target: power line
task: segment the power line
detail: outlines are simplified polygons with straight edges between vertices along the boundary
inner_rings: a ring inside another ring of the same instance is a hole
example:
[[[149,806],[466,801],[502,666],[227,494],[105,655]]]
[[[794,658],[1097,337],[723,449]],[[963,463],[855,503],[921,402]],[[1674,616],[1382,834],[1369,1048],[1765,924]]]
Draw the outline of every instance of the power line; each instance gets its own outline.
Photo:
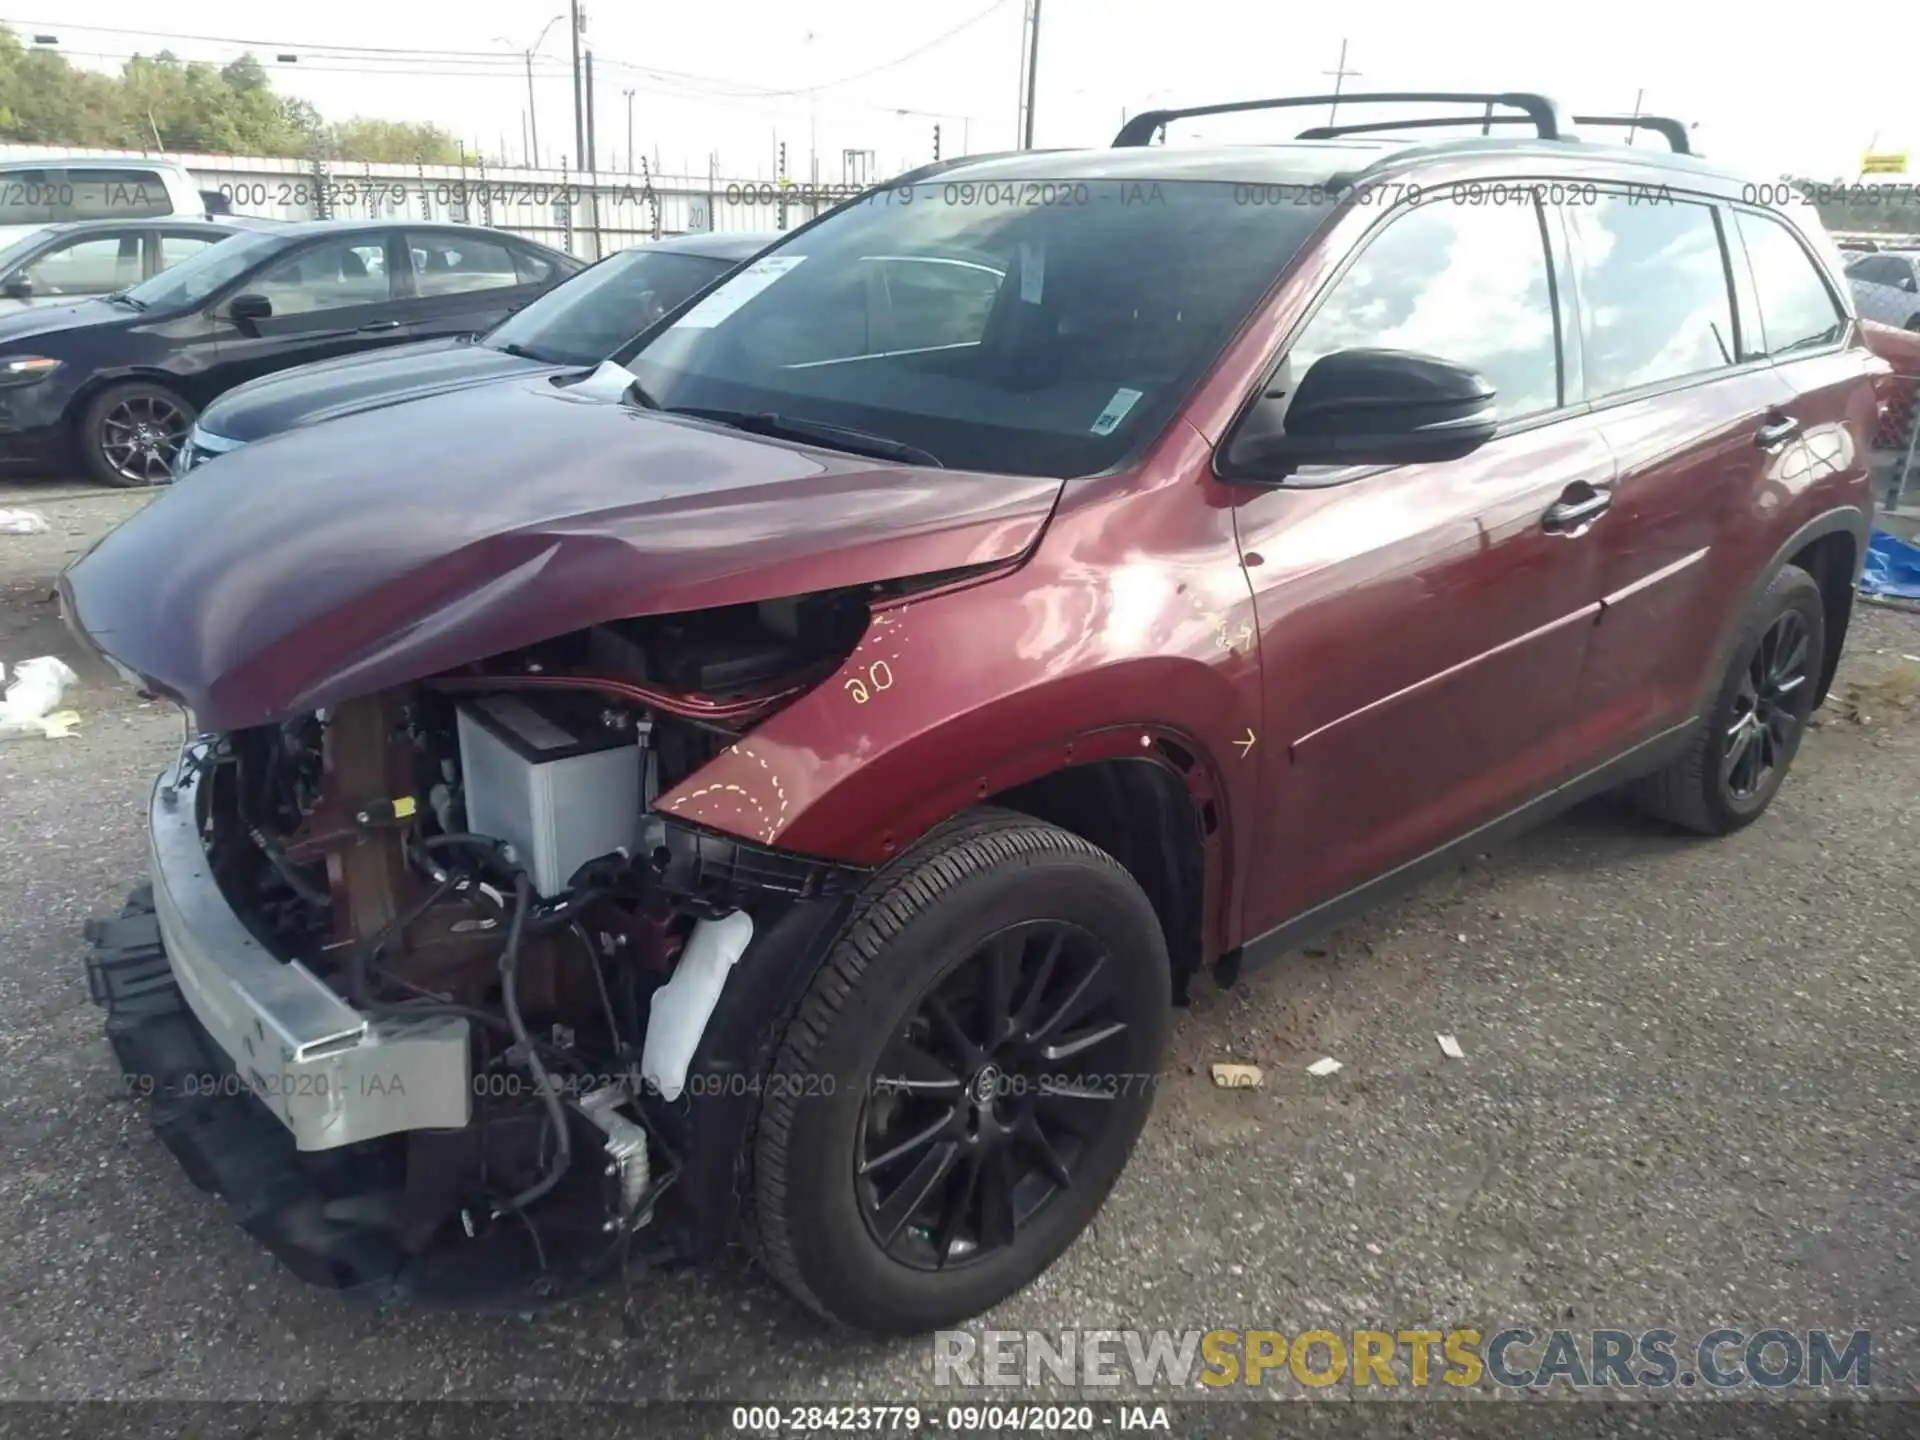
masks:
[[[89,34],[128,36],[163,41],[185,41],[251,49],[298,52],[331,59],[390,57],[397,64],[408,59],[475,67],[450,73],[490,74],[516,64],[521,58],[497,52],[269,41],[139,29],[0,17],[0,24],[26,31],[62,29]],[[640,66],[597,54],[597,67],[714,85],[719,93],[752,94],[771,98],[802,95],[837,87],[905,64],[984,20],[1011,1],[993,0],[992,4],[931,39],[890,60],[817,85],[784,90],[741,85],[718,77]],[[116,57],[85,52],[61,50],[65,53],[112,59]],[[396,73],[390,68],[368,73]],[[416,70],[408,73],[448,73]]]
[[[329,64],[324,56],[316,64],[303,53],[300,61],[277,65],[269,61],[258,62],[268,72],[495,80],[516,80],[524,73],[522,56],[503,56],[509,65],[492,69],[432,67],[414,63]],[[707,89],[683,84],[678,73],[603,61],[596,54],[596,70],[618,70],[649,79],[654,92],[671,99],[712,104],[720,108],[759,114],[779,113],[778,108],[752,102],[789,97],[793,92],[768,92]],[[976,118],[966,113],[932,111],[875,100],[847,98],[821,100],[829,108],[957,120]],[[152,61],[158,57],[151,53],[77,50],[64,45],[41,53],[124,64],[137,59]],[[536,56],[534,74],[535,80],[559,80],[571,78],[571,65],[556,58]],[[180,63],[225,66],[242,56],[213,60],[176,56]]]

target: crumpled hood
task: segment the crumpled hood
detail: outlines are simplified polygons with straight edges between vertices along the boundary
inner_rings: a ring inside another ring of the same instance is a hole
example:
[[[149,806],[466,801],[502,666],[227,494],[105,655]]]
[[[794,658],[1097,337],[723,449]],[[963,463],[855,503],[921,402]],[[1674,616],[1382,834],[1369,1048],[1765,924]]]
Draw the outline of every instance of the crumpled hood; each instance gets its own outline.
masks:
[[[445,337],[367,354],[347,355],[314,362],[252,380],[216,399],[198,418],[203,431],[234,441],[251,442],[289,429],[511,376],[547,373],[560,368],[461,340]]]
[[[241,448],[162,495],[72,563],[60,583],[68,621],[83,638],[150,687],[186,703],[204,728],[225,730],[275,721],[612,619],[754,601],[1015,559],[1037,540],[1063,484],[1054,479],[924,469],[797,447],[641,410],[606,398],[604,385],[564,386],[549,378],[468,389],[284,434]]]

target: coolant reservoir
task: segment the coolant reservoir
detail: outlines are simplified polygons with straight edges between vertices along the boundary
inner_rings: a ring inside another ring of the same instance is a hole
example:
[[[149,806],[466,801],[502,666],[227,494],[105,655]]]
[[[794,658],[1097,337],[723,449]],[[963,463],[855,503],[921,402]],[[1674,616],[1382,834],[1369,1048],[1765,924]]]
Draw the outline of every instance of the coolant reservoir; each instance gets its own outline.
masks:
[[[721,919],[696,921],[670,979],[652,997],[642,1059],[642,1075],[648,1087],[668,1101],[676,1100],[684,1089],[689,1066],[730,971],[753,937],[753,922],[744,911],[735,911]]]

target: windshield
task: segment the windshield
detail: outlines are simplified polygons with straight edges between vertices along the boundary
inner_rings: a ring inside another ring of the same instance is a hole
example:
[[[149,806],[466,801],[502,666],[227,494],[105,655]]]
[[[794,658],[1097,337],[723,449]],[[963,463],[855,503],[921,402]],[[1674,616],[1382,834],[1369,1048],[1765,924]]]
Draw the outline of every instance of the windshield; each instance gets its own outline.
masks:
[[[686,298],[732,269],[737,262],[643,247],[621,251],[544,294],[490,332],[482,343],[497,349],[512,348],[531,357],[559,364],[594,366]]]
[[[146,308],[171,308],[195,305],[287,244],[287,237],[281,234],[241,232],[211,245],[125,293]]]
[[[0,250],[0,277],[9,274],[38,249],[53,232],[44,228],[35,230]]]
[[[948,467],[1067,477],[1105,470],[1165,425],[1237,327],[1325,214],[1323,205],[1248,203],[1249,187],[1214,181],[935,182],[887,191],[837,212],[729,279],[641,349],[628,366],[662,408],[741,412],[853,428],[932,453]]]

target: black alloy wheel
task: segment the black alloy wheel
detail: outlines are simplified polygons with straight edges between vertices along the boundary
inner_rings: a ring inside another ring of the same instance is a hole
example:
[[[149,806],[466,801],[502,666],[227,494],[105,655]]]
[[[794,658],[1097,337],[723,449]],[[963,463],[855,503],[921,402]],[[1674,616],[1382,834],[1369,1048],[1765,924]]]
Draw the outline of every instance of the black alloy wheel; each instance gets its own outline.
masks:
[[[1794,749],[1806,714],[1801,702],[1812,682],[1808,669],[1810,637],[1808,624],[1797,610],[1786,610],[1765,631],[1735,691],[1732,723],[1727,727],[1721,777],[1731,799],[1747,803],[1761,792]]]
[[[197,416],[188,402],[161,385],[139,383],[111,387],[91,401],[80,428],[81,456],[91,474],[102,483],[120,487],[144,487],[170,483],[176,458]]]
[[[879,1247],[905,1264],[930,1270],[971,1263],[1013,1244],[1020,1230],[1073,1182],[1076,1163],[1100,1129],[1117,1118],[1120,1083],[1100,1058],[1122,1040],[1128,1024],[1114,991],[1116,969],[1104,944],[1083,929],[1050,919],[1013,925],[997,933],[927,991],[881,1056],[861,1124],[856,1169],[863,1215]]]
[[[1630,783],[1626,793],[1647,813],[1702,835],[1726,835],[1756,820],[1772,803],[1802,742],[1827,666],[1826,610],[1820,586],[1809,572],[1791,563],[1780,568],[1751,603],[1728,651],[1718,686],[1686,739],[1685,748],[1660,770]]]
[[[1148,1116],[1165,1050],[1171,1004],[1171,966],[1157,913],[1138,883],[1113,857],[1076,835],[1027,815],[983,807],[939,827],[873,874],[787,1020],[766,1078],[752,1142],[752,1238],[764,1264],[797,1299],[828,1319],[881,1334],[921,1334],[975,1316],[1036,1279],[1090,1223],[1125,1166]]]

